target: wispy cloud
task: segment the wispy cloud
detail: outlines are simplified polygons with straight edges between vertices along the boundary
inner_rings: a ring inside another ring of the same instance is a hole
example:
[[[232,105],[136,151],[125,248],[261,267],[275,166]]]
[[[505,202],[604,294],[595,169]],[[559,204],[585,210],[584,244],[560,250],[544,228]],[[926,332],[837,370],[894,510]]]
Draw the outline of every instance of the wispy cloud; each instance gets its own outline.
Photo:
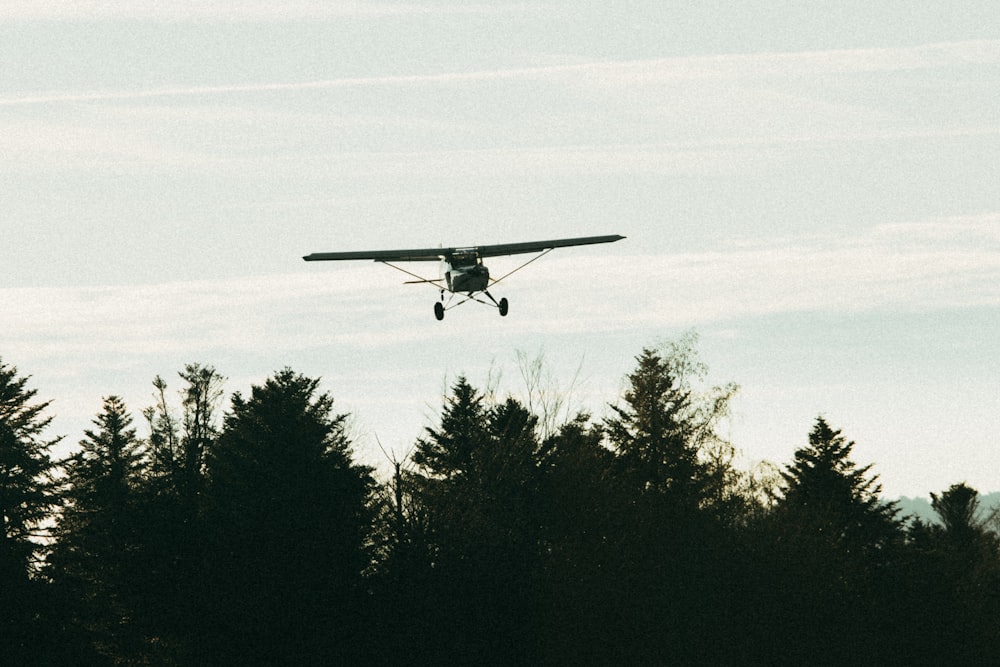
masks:
[[[494,14],[506,11],[524,11],[524,6],[489,3],[452,4],[407,2],[327,2],[323,0],[288,0],[279,4],[262,0],[174,0],[165,3],[155,0],[130,0],[123,2],[112,0],[9,0],[0,7],[0,19],[17,20],[108,20],[196,21],[200,20],[229,21],[286,21],[291,20],[446,14]]]
[[[523,332],[548,329],[564,334],[582,327],[612,330],[689,326],[776,313],[819,310],[848,313],[875,309],[916,310],[1000,305],[1000,213],[973,217],[879,226],[856,238],[817,237],[785,239],[765,244],[749,242],[705,252],[648,256],[628,249],[642,243],[641,237],[627,240],[607,251],[549,257],[503,285],[519,298],[518,313],[503,325]],[[384,267],[367,263],[312,266],[294,274],[137,286],[0,289],[0,300],[8,316],[3,339],[5,350],[24,355],[109,355],[224,350],[305,349],[333,342],[366,349],[441,336],[441,328],[412,303],[434,300],[436,292],[399,286],[399,277]],[[518,264],[514,257],[492,261],[496,276]],[[402,326],[417,311],[427,316]]]
[[[587,86],[600,84],[618,89],[642,85],[739,77],[800,76],[827,74],[903,71],[962,65],[991,65],[1000,63],[1000,39],[933,44],[888,49],[867,49],[681,57],[623,61],[593,61],[487,70],[337,78],[306,81],[200,86],[173,86],[135,90],[54,92],[0,97],[0,106],[206,96],[239,93],[259,93],[424,85],[446,85],[485,81],[529,79],[570,75]]]
[[[940,309],[1000,306],[1000,213],[979,216],[877,226],[856,237],[817,236],[742,242],[707,252],[647,255],[596,255],[583,261],[568,257],[554,258],[535,271],[542,271],[541,283],[550,287],[530,296],[537,313],[550,312],[552,317],[533,319],[533,325],[552,333],[579,329],[577,311],[581,307],[594,317],[587,326],[609,330],[652,329],[717,324],[742,318],[797,312],[852,313],[879,310],[894,312],[927,312]],[[586,301],[567,309],[559,306],[556,299],[585,284]]]

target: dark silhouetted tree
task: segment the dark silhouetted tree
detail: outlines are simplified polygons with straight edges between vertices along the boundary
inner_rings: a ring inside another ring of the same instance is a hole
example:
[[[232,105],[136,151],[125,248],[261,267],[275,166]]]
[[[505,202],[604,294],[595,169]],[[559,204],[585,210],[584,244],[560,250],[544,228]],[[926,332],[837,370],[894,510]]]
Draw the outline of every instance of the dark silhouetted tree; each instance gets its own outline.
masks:
[[[451,395],[447,397],[439,429],[428,428],[426,437],[419,439],[412,457],[414,463],[427,471],[430,476],[449,478],[472,474],[480,457],[484,456],[487,437],[484,398],[464,377],[460,377],[452,389]]]
[[[166,397],[167,383],[158,375],[153,380],[155,404],[142,411],[150,427],[149,442],[154,474],[160,484],[177,497],[193,512],[197,504],[197,496],[202,490],[206,456],[218,434],[218,415],[225,379],[211,366],[194,363],[188,365],[178,374],[185,383],[181,390],[181,417],[176,417]]]
[[[354,464],[345,427],[346,415],[334,415],[332,396],[318,391],[319,382],[285,369],[252,388],[249,398],[235,393],[216,446],[209,451],[207,501],[205,510],[208,578],[203,592],[208,602],[201,655],[218,663],[295,664],[342,664],[364,658],[366,629],[362,575],[369,562],[366,543],[371,521],[369,501],[373,485],[370,468]]]
[[[909,530],[910,560],[906,567],[911,587],[911,606],[920,611],[912,618],[915,653],[924,664],[997,664],[1000,660],[1000,604],[1000,539],[987,525],[979,510],[979,492],[963,483],[953,485],[940,494],[931,493],[932,505],[941,524],[914,521]]]
[[[725,645],[709,641],[716,628],[708,619],[723,610],[718,607],[726,587],[729,551],[722,528],[740,505],[731,501],[737,488],[731,465],[731,446],[716,432],[736,386],[717,387],[702,391],[696,387],[706,374],[694,351],[695,338],[692,334],[675,342],[644,350],[636,359],[636,369],[627,376],[622,403],[612,406],[613,414],[604,420],[607,441],[617,458],[616,484],[627,489],[627,503],[620,500],[615,517],[619,528],[613,536],[615,557],[604,565],[615,585],[606,599],[610,614],[621,621],[617,628],[628,637],[618,658],[628,663],[687,662],[694,660],[724,660]]]
[[[46,533],[43,525],[60,501],[57,486],[53,479],[56,465],[51,459],[50,450],[61,438],[47,439],[42,435],[52,420],[43,414],[49,406],[48,402],[34,402],[38,391],[27,387],[28,377],[19,377],[16,368],[4,364],[0,360],[0,518],[2,522],[0,534],[0,580],[10,584],[27,579],[40,566],[42,546],[38,540]]]
[[[986,532],[984,519],[980,514],[980,503],[978,491],[962,483],[953,485],[947,490],[939,495],[931,492],[931,504],[938,517],[949,540],[959,544],[982,537]]]
[[[851,458],[854,445],[819,416],[808,438],[808,445],[795,451],[793,461],[782,473],[781,495],[761,534],[754,570],[759,587],[753,593],[762,609],[752,625],[759,634],[750,643],[749,650],[762,652],[753,659],[760,660],[771,654],[781,655],[783,664],[797,664],[821,655],[833,665],[857,661],[856,643],[843,640],[851,636],[868,650],[865,660],[880,663],[900,655],[902,638],[897,616],[895,568],[903,533],[895,504],[880,499],[881,488],[870,466],[858,467]]]
[[[42,576],[56,511],[61,501],[61,489],[57,479],[57,467],[50,450],[61,440],[44,435],[53,417],[45,415],[50,402],[36,400],[37,390],[28,387],[29,376],[19,376],[17,368],[4,364],[0,359],[0,665],[100,664],[99,658],[91,653],[84,638],[76,636],[67,625],[67,618]]]
[[[425,593],[409,596],[426,602],[418,607],[423,637],[431,637],[422,659],[476,662],[491,659],[503,662],[530,663],[537,654],[537,581],[539,545],[542,535],[540,489],[544,478],[545,458],[536,433],[538,419],[513,398],[491,403],[463,377],[459,378],[446,398],[438,428],[427,427],[426,436],[418,440],[412,459],[418,470],[410,477],[414,496],[426,519],[428,545],[422,550],[430,560],[407,584]]]
[[[870,474],[871,465],[858,468],[850,457],[855,443],[844,438],[839,430],[832,429],[823,417],[819,417],[809,435],[809,446],[796,450],[793,463],[781,474],[784,481],[781,507],[792,515],[802,529],[821,539],[831,547],[860,555],[880,549],[899,536],[900,523],[896,517],[898,509],[894,503],[884,501],[880,498],[881,488],[877,475]]]
[[[218,436],[223,379],[212,366],[188,363],[178,375],[182,381],[179,410],[175,410],[167,394],[167,384],[159,375],[154,380],[153,404],[142,412],[151,432],[148,439],[148,471],[141,490],[141,545],[138,551],[146,571],[141,592],[146,601],[136,622],[144,628],[152,643],[163,655],[180,662],[195,659],[184,654],[201,625],[199,606],[204,576],[205,526],[202,515],[206,459]]]
[[[140,580],[146,575],[136,557],[140,544],[139,494],[146,466],[145,451],[132,426],[132,419],[120,397],[110,396],[103,400],[103,409],[93,421],[95,428],[86,430],[78,452],[64,463],[67,483],[67,504],[58,526],[56,547],[52,559],[52,573],[63,594],[72,600],[77,623],[88,631],[98,650],[117,660],[128,661],[145,655],[141,630],[134,626],[137,608],[144,603],[137,595],[143,588]]]
[[[607,437],[637,491],[658,493],[667,496],[677,509],[695,510],[715,503],[717,512],[722,514],[735,485],[731,463],[731,446],[717,434],[719,421],[728,414],[728,402],[736,389],[735,385],[713,388],[705,392],[696,392],[693,382],[705,373],[704,366],[697,361],[693,347],[695,338],[688,336],[659,350],[647,348],[638,356],[636,369],[628,376],[623,405],[612,405],[614,415],[605,420]]]

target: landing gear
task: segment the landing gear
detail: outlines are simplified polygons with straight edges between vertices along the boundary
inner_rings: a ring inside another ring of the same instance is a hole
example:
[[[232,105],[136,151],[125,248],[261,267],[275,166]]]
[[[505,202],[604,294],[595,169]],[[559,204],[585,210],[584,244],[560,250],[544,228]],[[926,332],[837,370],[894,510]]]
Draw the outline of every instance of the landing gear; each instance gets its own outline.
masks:
[[[488,291],[484,290],[483,292],[493,303],[497,307],[499,312],[501,316],[506,316],[508,312],[509,306],[507,298],[501,298],[498,302]]]
[[[459,305],[472,301],[486,305],[492,305],[497,308],[500,316],[507,316],[509,309],[509,303],[506,297],[497,300],[487,291],[484,290],[478,293],[471,292],[466,295],[456,304],[452,305],[450,299],[445,303],[443,292],[441,301],[434,303],[434,315],[437,320],[443,320],[446,311]],[[483,294],[493,303],[490,303],[477,297],[477,294]]]

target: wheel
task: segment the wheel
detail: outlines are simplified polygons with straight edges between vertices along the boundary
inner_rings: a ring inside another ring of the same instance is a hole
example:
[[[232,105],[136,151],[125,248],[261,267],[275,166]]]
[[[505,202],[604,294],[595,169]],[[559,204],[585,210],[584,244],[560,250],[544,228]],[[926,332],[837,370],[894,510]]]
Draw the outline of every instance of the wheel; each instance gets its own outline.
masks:
[[[443,304],[440,302],[436,302],[434,305],[434,313],[437,320],[443,320],[445,311]]]
[[[498,304],[498,309],[501,316],[506,316],[508,313],[509,304],[507,298],[501,298]]]

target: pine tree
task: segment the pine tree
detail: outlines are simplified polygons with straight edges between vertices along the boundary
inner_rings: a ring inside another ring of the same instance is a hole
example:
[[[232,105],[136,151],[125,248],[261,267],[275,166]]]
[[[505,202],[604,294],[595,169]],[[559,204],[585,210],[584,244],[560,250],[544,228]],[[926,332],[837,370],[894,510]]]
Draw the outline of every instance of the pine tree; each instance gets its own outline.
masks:
[[[427,428],[427,437],[418,439],[412,461],[433,476],[451,478],[472,474],[479,458],[484,454],[487,438],[484,398],[463,376],[457,380],[447,401],[442,415],[440,429]]]
[[[218,624],[206,628],[204,654],[226,664],[248,660],[270,664],[331,664],[359,659],[366,627],[362,614],[362,574],[369,562],[366,544],[371,519],[369,502],[374,482],[369,468],[355,464],[346,430],[347,416],[333,414],[333,397],[317,390],[320,382],[284,369],[252,389],[249,397],[234,393],[218,442],[209,453],[205,511],[208,577],[205,591],[209,606],[205,613]]]
[[[20,377],[16,368],[4,364],[0,359],[0,638],[0,664],[20,665],[43,664],[54,659],[66,637],[59,637],[59,623],[45,618],[51,610],[48,592],[38,577],[44,563],[46,538],[50,537],[48,528],[61,501],[59,487],[55,480],[56,466],[49,451],[61,438],[47,438],[43,435],[53,418],[45,415],[49,402],[36,402],[37,391],[27,387],[29,377]]]
[[[716,434],[719,422],[728,412],[728,401],[736,390],[735,385],[715,387],[704,393],[696,392],[692,382],[704,373],[704,367],[696,360],[693,349],[694,338],[689,336],[665,347],[662,352],[646,347],[637,358],[637,368],[628,376],[623,405],[612,405],[614,415],[604,421],[607,437],[634,489],[640,493],[654,493],[666,496],[679,509],[689,511],[720,503],[728,496],[727,487],[732,485],[730,459],[721,453],[732,448]]]
[[[431,600],[422,619],[426,634],[432,636],[424,661],[478,662],[489,659],[502,662],[529,663],[537,648],[537,579],[543,512],[541,492],[546,470],[545,457],[537,437],[538,419],[513,397],[497,403],[490,402],[463,377],[459,378],[446,398],[438,428],[428,428],[425,437],[418,440],[412,460],[419,467],[411,479],[418,505],[426,514],[428,547],[420,551],[431,555],[423,573],[416,573],[410,584],[425,592],[410,598]]]
[[[814,531],[833,547],[860,552],[879,548],[898,536],[900,525],[896,517],[898,509],[894,503],[881,501],[881,488],[877,475],[870,475],[872,464],[858,468],[850,458],[855,443],[844,438],[840,430],[832,429],[823,417],[818,417],[809,437],[809,446],[796,450],[793,463],[783,472],[783,499],[780,504],[782,508],[791,513],[806,530]]]
[[[808,445],[795,451],[793,461],[782,473],[781,495],[759,538],[760,560],[755,566],[762,586],[757,593],[761,601],[761,635],[751,642],[757,651],[783,651],[791,665],[821,654],[835,665],[857,661],[858,653],[842,638],[853,637],[868,650],[866,660],[878,664],[902,653],[905,631],[900,619],[896,570],[900,561],[902,530],[896,505],[880,498],[881,487],[871,465],[858,467],[851,458],[855,444],[819,417],[808,437]]]
[[[647,639],[627,641],[622,661],[638,663],[663,662],[687,663],[696,658],[706,660],[714,628],[705,619],[723,611],[716,606],[725,588],[729,550],[722,536],[722,526],[732,521],[728,508],[732,481],[730,458],[720,454],[730,446],[716,433],[720,420],[727,414],[729,398],[736,389],[732,385],[700,391],[695,386],[706,372],[693,353],[693,335],[655,349],[646,347],[636,359],[636,369],[628,375],[623,400],[603,422],[609,445],[617,459],[612,491],[621,488],[613,508],[617,529],[609,536],[614,548],[604,566],[607,604],[620,621],[619,631]]]
[[[120,397],[111,396],[104,398],[102,410],[93,421],[95,428],[86,430],[78,452],[65,462],[68,504],[59,523],[57,544],[52,561],[56,584],[77,603],[77,622],[88,630],[100,650],[117,659],[125,660],[142,652],[140,633],[133,625],[141,600],[136,594],[143,588],[139,581],[144,574],[135,558],[140,545],[139,493],[146,467],[145,451],[132,426],[132,419]]]
[[[989,528],[979,509],[980,501],[978,491],[964,483],[951,486],[941,494],[931,493],[932,505],[940,523],[913,522],[908,532],[911,561],[907,570],[913,603],[918,612],[914,614],[914,644],[919,647],[921,659],[938,664],[997,664],[1000,659],[1000,601],[996,594],[1000,587],[1000,537]]]
[[[27,388],[28,377],[18,377],[17,368],[5,365],[0,359],[0,521],[0,581],[11,582],[25,579],[35,572],[40,564],[42,547],[38,539],[46,533],[43,525],[60,501],[57,486],[52,479],[56,466],[49,452],[62,438],[44,439],[43,434],[53,418],[44,416],[50,402],[34,403],[37,390]]]

